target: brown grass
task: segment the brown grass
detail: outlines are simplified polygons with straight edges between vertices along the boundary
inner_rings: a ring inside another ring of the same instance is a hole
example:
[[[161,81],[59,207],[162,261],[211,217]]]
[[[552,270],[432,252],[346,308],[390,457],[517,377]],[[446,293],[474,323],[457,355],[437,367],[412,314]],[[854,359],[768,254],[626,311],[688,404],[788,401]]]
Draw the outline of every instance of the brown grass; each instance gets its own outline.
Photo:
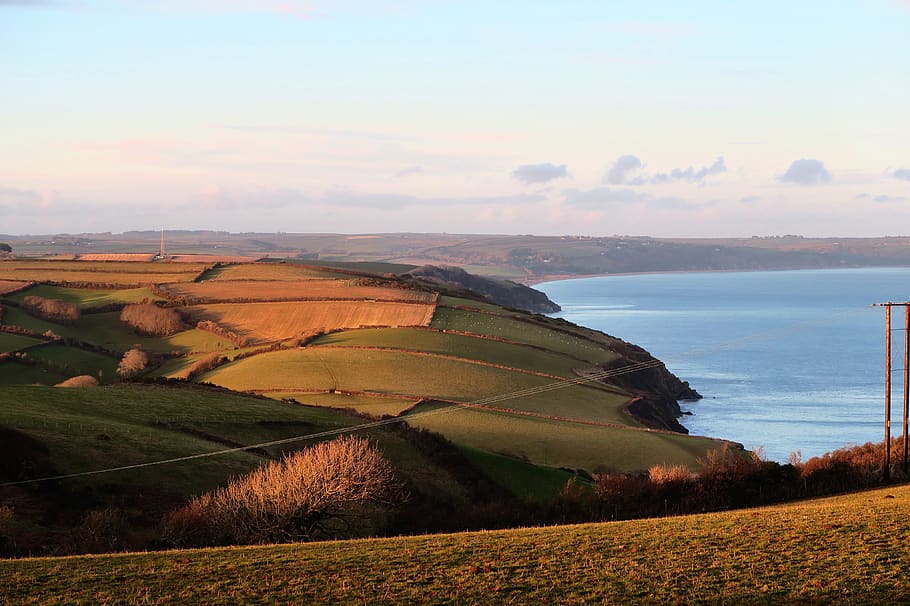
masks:
[[[207,265],[211,265],[217,263],[248,263],[253,262],[260,257],[253,257],[234,255],[191,254],[179,254],[168,257],[168,261],[179,263],[202,263]]]
[[[285,281],[210,281],[199,283],[166,284],[160,287],[163,294],[172,298],[210,302],[253,301],[332,300],[345,300],[362,299],[384,301],[396,301],[414,303],[431,303],[436,296],[432,293],[391,287],[355,285],[348,280],[326,279],[317,278],[293,282]]]
[[[185,311],[194,321],[207,320],[212,321],[234,333],[261,341],[271,341],[298,337],[318,331],[376,326],[427,326],[434,312],[434,305],[389,302],[357,301],[306,301],[285,303],[213,304],[187,307]]]
[[[89,254],[82,254],[78,255],[78,260],[83,261],[99,261],[138,262],[151,262],[155,256],[154,254],[135,253],[91,253]]]
[[[73,377],[55,385],[55,387],[68,388],[78,388],[97,387],[99,384],[98,380],[94,377],[90,375],[81,375]]]

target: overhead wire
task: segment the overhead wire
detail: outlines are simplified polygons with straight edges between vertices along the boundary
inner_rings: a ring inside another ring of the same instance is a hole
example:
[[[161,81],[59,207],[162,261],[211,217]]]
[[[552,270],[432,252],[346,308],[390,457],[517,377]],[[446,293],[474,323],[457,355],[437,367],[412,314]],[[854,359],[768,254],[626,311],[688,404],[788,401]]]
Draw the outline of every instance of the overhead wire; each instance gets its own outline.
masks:
[[[584,384],[663,365],[659,360],[654,359],[622,367],[590,373],[580,377],[551,382],[537,387],[524,389],[479,399],[465,404],[449,404],[436,409],[329,430],[254,444],[159,460],[101,469],[0,483],[0,487],[4,487],[69,479],[144,468],[200,459],[265,448],[366,430],[425,417],[464,409],[470,406],[481,406],[508,400],[526,397],[574,385]]]
[[[475,406],[482,406],[540,394],[575,385],[582,385],[666,365],[661,360],[651,359],[621,367],[588,373],[578,377],[554,381],[538,386],[491,396],[466,403],[449,404],[432,410],[379,420],[346,427],[243,446],[172,458],[101,469],[0,483],[0,487],[4,487],[76,478],[163,465],[224,455],[357,432],[434,415],[443,414]],[[855,313],[858,309],[848,309],[824,317],[752,334],[720,343],[712,347],[694,349],[678,354],[675,358],[696,356],[732,348],[736,345],[762,339],[783,336],[807,329],[814,325],[825,323],[839,316]]]

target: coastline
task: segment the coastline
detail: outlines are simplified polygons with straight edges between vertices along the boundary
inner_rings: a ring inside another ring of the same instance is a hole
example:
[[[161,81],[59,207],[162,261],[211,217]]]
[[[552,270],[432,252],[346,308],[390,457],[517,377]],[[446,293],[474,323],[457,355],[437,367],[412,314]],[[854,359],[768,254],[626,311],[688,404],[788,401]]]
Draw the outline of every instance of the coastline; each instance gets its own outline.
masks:
[[[866,266],[832,267],[800,267],[778,268],[746,269],[697,269],[663,270],[603,273],[595,274],[551,274],[536,276],[521,280],[520,283],[532,287],[543,283],[563,281],[577,279],[581,279],[643,275],[719,273],[748,273],[771,272],[806,271],[827,271],[848,270],[891,269],[908,268],[908,265],[870,265]]]

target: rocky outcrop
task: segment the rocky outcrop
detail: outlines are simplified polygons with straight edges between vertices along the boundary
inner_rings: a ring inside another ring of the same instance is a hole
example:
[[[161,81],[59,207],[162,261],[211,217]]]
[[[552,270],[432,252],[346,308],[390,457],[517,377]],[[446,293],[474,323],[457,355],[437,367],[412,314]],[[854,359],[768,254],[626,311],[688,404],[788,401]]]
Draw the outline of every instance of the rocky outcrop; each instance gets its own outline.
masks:
[[[685,433],[689,432],[678,420],[683,414],[677,401],[701,399],[701,395],[671,372],[661,363],[644,369],[611,378],[609,382],[633,393],[637,397],[626,407],[629,413],[650,427]],[[616,339],[613,349],[619,354],[619,358],[602,367],[606,369],[621,368],[640,363],[657,362],[659,361],[641,347]]]

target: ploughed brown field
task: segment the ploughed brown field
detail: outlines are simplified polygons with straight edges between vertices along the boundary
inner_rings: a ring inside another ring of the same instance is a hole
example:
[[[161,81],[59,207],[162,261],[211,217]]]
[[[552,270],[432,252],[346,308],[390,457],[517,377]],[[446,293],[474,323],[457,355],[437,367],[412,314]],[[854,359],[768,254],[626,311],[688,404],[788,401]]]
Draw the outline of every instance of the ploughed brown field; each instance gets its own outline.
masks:
[[[2,295],[16,291],[26,286],[31,283],[27,281],[5,280],[0,279],[0,295]]]
[[[183,312],[195,321],[209,320],[232,332],[262,342],[296,338],[316,332],[341,328],[352,328],[390,326],[428,326],[436,309],[434,304],[362,301],[305,301],[274,303],[222,304],[195,305],[184,308]]]

